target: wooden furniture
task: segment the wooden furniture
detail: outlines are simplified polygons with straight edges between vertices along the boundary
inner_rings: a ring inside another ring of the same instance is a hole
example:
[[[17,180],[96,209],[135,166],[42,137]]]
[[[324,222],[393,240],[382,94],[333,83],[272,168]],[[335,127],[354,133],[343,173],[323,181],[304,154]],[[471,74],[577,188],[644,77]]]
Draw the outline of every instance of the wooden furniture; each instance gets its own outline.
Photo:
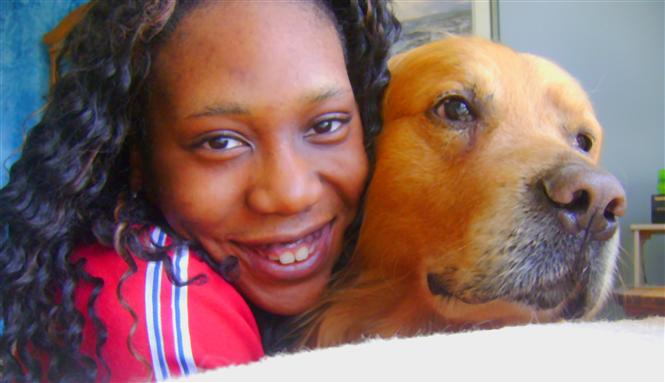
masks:
[[[634,275],[634,287],[630,289],[626,289],[618,290],[615,295],[627,315],[633,317],[639,317],[651,315],[658,315],[665,316],[665,286],[643,286],[643,280],[644,270],[642,270],[643,244],[654,234],[665,234],[665,224],[634,224],[629,227],[634,234],[633,253]]]
[[[647,286],[618,291],[614,294],[623,308],[627,316],[632,317],[641,317],[657,315],[660,316],[665,316],[665,286]]]
[[[642,284],[643,277],[642,262],[643,244],[654,234],[665,234],[665,224],[633,224],[629,227],[634,233],[633,253],[634,269],[634,286],[639,288]]]
[[[73,28],[77,25],[89,10],[92,6],[89,2],[78,7],[64,18],[62,20],[55,28],[44,35],[43,40],[44,44],[48,47],[50,62],[50,84],[53,85],[57,79],[58,73],[57,62],[58,56],[62,48],[64,41]]]

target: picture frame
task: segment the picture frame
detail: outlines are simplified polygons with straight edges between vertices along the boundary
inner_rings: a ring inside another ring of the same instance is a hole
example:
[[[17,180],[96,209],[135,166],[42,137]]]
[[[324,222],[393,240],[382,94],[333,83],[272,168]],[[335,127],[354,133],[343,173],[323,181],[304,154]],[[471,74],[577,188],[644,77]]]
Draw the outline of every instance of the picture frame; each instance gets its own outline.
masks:
[[[402,36],[392,50],[395,54],[438,39],[444,38],[448,35],[474,35],[495,41],[499,41],[498,16],[498,0],[398,0],[393,2],[393,9],[397,17],[402,23]]]

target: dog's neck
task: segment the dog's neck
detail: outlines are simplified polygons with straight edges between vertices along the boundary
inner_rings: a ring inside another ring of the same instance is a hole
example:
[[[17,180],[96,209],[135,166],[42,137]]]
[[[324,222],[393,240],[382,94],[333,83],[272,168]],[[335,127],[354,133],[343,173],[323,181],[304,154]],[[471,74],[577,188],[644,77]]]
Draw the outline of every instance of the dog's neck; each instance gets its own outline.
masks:
[[[438,318],[425,299],[419,299],[417,292],[422,290],[420,277],[405,271],[414,269],[382,267],[366,263],[372,258],[363,254],[364,246],[360,243],[350,264],[339,277],[324,298],[323,308],[316,314],[316,331],[310,335],[306,342],[311,346],[324,347],[355,341],[363,338],[376,336],[385,337],[398,336],[402,333],[411,335],[417,332],[433,332],[441,329]],[[385,259],[399,259],[387,254]],[[388,270],[392,275],[384,275]]]

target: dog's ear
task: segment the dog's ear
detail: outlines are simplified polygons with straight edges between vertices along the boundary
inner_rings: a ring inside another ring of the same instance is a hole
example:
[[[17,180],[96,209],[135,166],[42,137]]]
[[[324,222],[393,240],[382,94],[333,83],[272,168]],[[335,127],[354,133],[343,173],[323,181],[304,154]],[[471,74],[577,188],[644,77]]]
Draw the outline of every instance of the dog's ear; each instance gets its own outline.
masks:
[[[402,52],[391,57],[389,60],[388,64],[389,70],[393,70],[403,59],[405,56],[406,58],[406,52]]]

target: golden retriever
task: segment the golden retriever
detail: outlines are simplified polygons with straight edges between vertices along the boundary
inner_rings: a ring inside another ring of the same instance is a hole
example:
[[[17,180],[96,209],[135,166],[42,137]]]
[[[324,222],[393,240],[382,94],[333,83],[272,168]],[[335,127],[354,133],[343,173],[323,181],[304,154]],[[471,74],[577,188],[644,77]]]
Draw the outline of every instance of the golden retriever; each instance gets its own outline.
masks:
[[[306,317],[303,343],[309,346],[328,346],[358,340],[367,336],[407,336],[413,334],[592,316],[600,308],[612,285],[618,251],[617,217],[626,211],[625,192],[616,178],[598,166],[603,134],[584,90],[572,77],[556,65],[540,57],[516,52],[507,47],[478,38],[451,37],[398,55],[390,61],[392,77],[383,102],[384,128],[377,141],[376,168],[367,193],[364,218],[356,251],[344,271],[336,277],[319,307]]]

